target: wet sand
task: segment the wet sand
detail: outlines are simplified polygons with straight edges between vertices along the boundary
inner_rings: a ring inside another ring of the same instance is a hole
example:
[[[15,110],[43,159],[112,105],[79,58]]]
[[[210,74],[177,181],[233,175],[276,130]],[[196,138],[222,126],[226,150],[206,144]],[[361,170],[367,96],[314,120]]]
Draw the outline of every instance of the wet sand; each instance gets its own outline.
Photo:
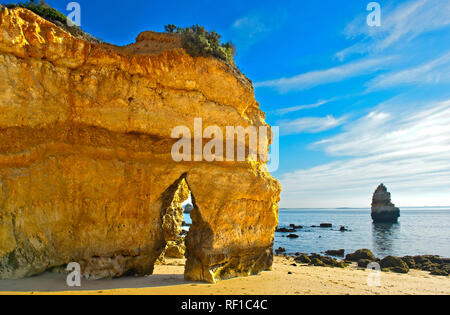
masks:
[[[367,278],[371,271],[358,269],[354,266],[344,269],[307,266],[291,266],[293,262],[292,258],[276,257],[272,272],[265,272],[258,276],[227,280],[214,285],[205,283],[187,282],[183,279],[184,265],[184,260],[172,260],[168,265],[156,266],[154,275],[146,277],[130,277],[110,280],[88,281],[83,279],[81,288],[69,289],[66,284],[64,275],[49,273],[27,279],[0,281],[0,294],[93,294],[116,295],[128,294],[139,295],[282,295],[294,295],[298,294],[307,295],[377,295],[381,294],[396,295],[434,294],[445,295],[450,295],[450,277],[430,276],[428,272],[413,270],[408,274],[381,273],[381,287],[372,287],[367,285]]]

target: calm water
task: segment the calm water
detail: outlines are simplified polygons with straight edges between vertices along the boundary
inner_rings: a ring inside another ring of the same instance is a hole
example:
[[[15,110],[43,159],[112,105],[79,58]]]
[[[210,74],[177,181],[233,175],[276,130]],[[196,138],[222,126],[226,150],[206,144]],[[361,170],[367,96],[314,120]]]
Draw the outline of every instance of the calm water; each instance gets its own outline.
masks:
[[[282,237],[283,233],[276,233],[275,248],[282,247],[286,248],[289,253],[301,252],[306,253],[318,253],[333,249],[345,249],[347,253],[364,248],[370,249],[378,257],[384,257],[388,255],[400,256],[430,254],[450,257],[450,208],[410,208],[401,210],[401,217],[398,224],[374,224],[371,219],[370,209],[349,209],[341,210],[331,209],[309,210],[298,209],[280,210],[279,227],[287,227],[291,224],[301,225],[305,227],[297,231],[298,239],[290,239]],[[320,225],[320,223],[331,223],[335,226],[331,229],[309,228],[313,225]],[[339,232],[340,226],[346,226],[351,232]]]
[[[320,253],[329,250],[345,249],[347,253],[353,252],[359,249],[368,248],[378,257],[384,257],[388,255],[393,255],[397,256],[430,254],[450,257],[450,208],[410,208],[401,210],[401,217],[398,224],[373,224],[370,214],[370,209],[345,209],[341,210],[331,209],[318,209],[312,210],[298,209],[280,210],[279,221],[279,227],[287,227],[291,224],[301,225],[305,228],[297,230],[296,234],[301,236],[297,239],[289,239],[281,236],[290,233],[276,233],[275,242],[275,248],[282,247],[286,248],[288,253]],[[323,223],[333,223],[333,229],[311,228],[312,225],[319,225]],[[344,232],[339,231],[340,226],[345,226],[352,231]],[[185,221],[191,222],[189,215],[185,215]]]

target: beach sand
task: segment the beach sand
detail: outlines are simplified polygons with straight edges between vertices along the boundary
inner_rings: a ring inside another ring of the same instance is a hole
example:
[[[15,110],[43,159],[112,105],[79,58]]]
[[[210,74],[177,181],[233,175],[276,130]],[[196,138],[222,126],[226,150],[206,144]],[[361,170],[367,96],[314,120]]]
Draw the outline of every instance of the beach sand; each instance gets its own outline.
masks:
[[[367,285],[367,277],[371,271],[358,269],[354,266],[345,269],[304,266],[290,266],[294,263],[292,258],[276,257],[272,272],[265,272],[258,276],[227,280],[214,285],[194,282],[185,282],[183,278],[184,266],[184,260],[171,260],[168,265],[155,266],[155,275],[147,277],[132,277],[109,280],[90,281],[82,280],[82,287],[75,290],[69,290],[65,283],[65,276],[60,274],[48,273],[35,277],[19,280],[6,280],[0,281],[0,294],[88,294],[121,295],[125,294],[142,295],[298,295],[376,295],[380,294],[397,295],[433,294],[446,295],[450,294],[450,277],[431,276],[428,272],[413,270],[408,274],[381,273],[381,287],[371,287]]]

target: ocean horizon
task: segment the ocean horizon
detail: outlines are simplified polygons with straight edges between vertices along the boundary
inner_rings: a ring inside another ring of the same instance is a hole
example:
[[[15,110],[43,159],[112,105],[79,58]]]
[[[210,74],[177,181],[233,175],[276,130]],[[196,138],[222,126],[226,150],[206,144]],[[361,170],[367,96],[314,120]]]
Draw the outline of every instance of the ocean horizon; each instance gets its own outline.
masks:
[[[292,233],[275,232],[274,250],[281,247],[286,249],[286,254],[291,255],[298,253],[310,254],[315,253],[324,253],[329,250],[337,250],[344,249],[346,254],[365,248],[370,249],[377,257],[381,258],[391,255],[396,256],[437,255],[444,257],[450,257],[450,207],[438,207],[401,207],[401,216],[397,224],[383,223],[373,223],[370,208],[281,208],[279,212],[279,228],[289,228],[291,224],[303,226]],[[331,223],[333,228],[321,228],[312,226],[320,226],[321,223]],[[186,213],[184,219],[186,223],[192,223],[190,216]],[[288,238],[288,234],[296,234],[299,238]],[[346,228],[345,232],[339,231],[342,226]]]
[[[319,207],[318,208],[312,207],[307,207],[303,208],[280,208],[280,211],[285,210],[349,210],[358,209],[371,210],[371,208],[369,207],[339,207],[335,208]],[[446,209],[450,211],[450,206],[432,206],[412,207],[401,207],[400,205],[400,209],[405,209],[412,210],[417,209],[415,210],[426,209],[434,209],[432,208],[441,209]]]
[[[344,249],[348,253],[364,248],[370,249],[378,257],[384,257],[390,255],[399,256],[414,255],[437,255],[450,258],[450,207],[403,207],[401,211],[401,216],[398,223],[394,224],[378,223],[372,223],[370,208],[353,208],[339,209],[335,208],[323,209],[280,209],[279,222],[279,227],[289,227],[290,224],[301,225],[303,229],[299,229],[294,233],[300,238],[292,239],[286,237],[289,233],[276,233],[274,248],[284,247],[287,254],[304,253],[322,253],[328,250]],[[317,228],[311,226],[318,226],[322,223],[333,223],[333,228]],[[349,231],[340,232],[341,225]]]

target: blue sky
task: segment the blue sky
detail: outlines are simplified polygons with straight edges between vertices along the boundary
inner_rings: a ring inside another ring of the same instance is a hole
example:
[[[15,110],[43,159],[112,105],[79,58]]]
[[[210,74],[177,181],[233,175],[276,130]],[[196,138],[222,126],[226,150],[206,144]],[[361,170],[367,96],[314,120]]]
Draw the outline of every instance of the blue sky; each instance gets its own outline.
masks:
[[[380,27],[369,27],[366,21],[368,0],[278,1],[251,0],[207,1],[118,1],[79,0],[82,10],[82,29],[106,41],[119,45],[131,44],[140,32],[146,30],[163,31],[163,25],[171,23],[182,26],[199,24],[222,34],[225,40],[232,40],[237,47],[236,65],[255,83],[256,96],[267,116],[267,122],[281,127],[280,150],[280,169],[273,174],[281,181],[283,188],[281,207],[370,207],[371,195],[379,183],[385,183],[393,195],[393,201],[400,206],[450,206],[450,0],[434,0],[380,1],[382,18]],[[64,13],[68,1],[48,0],[47,2]]]

